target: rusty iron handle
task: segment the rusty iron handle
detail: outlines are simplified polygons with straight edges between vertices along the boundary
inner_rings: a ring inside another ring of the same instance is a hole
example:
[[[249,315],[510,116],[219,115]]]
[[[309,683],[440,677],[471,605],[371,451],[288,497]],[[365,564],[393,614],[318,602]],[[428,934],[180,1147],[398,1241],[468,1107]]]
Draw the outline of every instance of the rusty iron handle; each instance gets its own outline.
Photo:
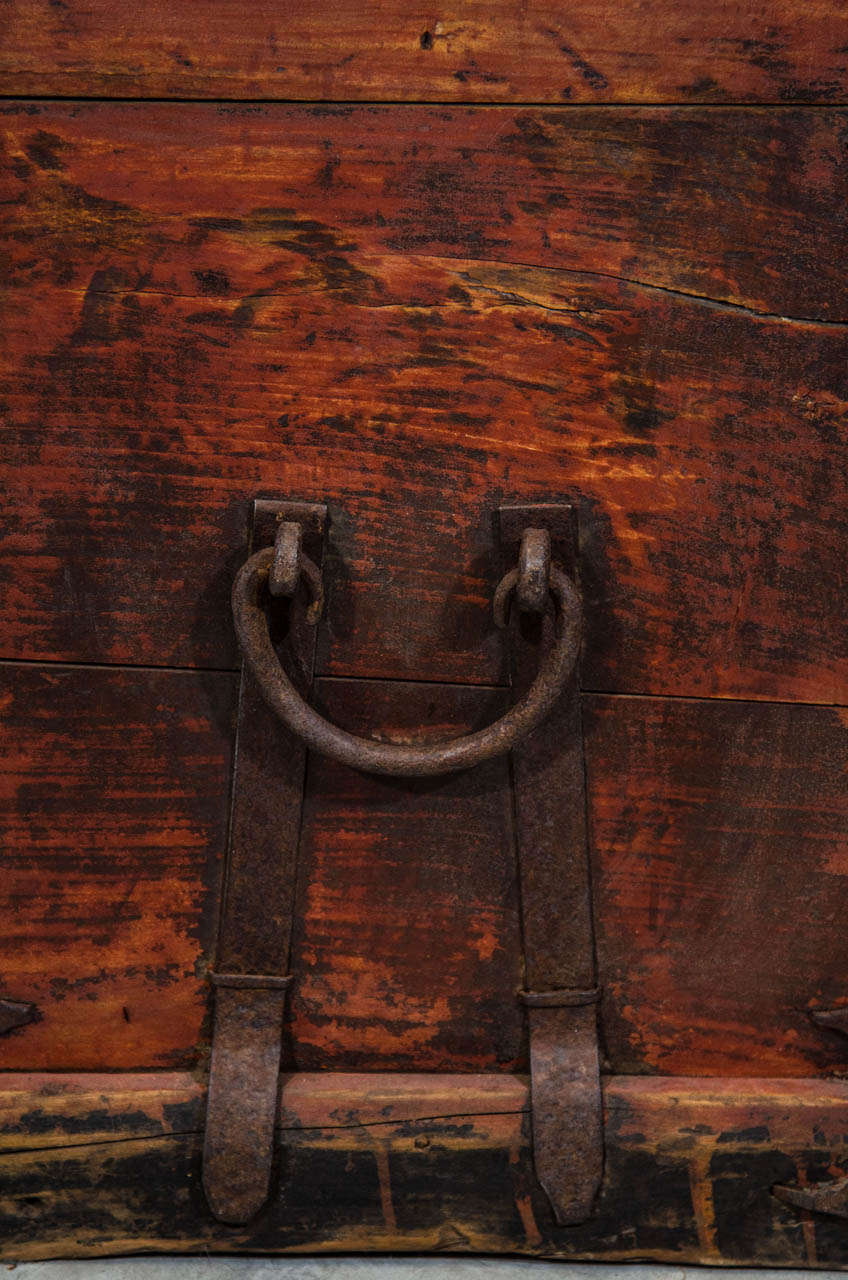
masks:
[[[282,527],[275,548],[262,548],[247,561],[235,578],[232,601],[236,632],[245,659],[269,708],[311,749],[365,772],[398,776],[432,776],[465,769],[509,751],[545,719],[575,667],[581,639],[582,613],[578,593],[566,574],[550,563],[550,542],[546,531],[526,529],[517,568],[506,574],[495,592],[494,607],[498,625],[505,625],[508,605],[513,593],[519,609],[541,613],[551,595],[556,607],[555,638],[528,692],[504,716],[483,730],[422,746],[399,745],[358,737],[326,720],[300,696],[279,661],[271,640],[262,598],[266,584],[285,583],[279,594],[293,594],[301,571],[305,574],[314,600],[308,615],[313,622],[321,600],[321,573],[301,551],[299,541],[289,528]],[[295,559],[295,567],[280,565],[281,549],[288,560]]]

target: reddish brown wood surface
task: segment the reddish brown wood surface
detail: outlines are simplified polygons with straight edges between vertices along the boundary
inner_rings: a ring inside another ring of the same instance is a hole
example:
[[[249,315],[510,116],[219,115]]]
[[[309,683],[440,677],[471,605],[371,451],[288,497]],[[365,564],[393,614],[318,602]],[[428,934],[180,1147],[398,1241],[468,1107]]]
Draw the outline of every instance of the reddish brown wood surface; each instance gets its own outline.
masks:
[[[122,97],[146,96],[504,102],[829,101],[846,98],[848,19],[840,0],[773,0],[707,6],[694,0],[613,3],[609,0],[577,0],[566,8],[552,3],[477,0],[426,11],[403,0],[388,3],[274,4],[261,0],[247,11],[224,0],[178,5],[162,0],[61,0],[5,0],[0,69],[6,93]]]
[[[109,105],[7,107],[6,243],[14,286],[7,303],[2,400],[8,424],[5,443],[4,644],[7,656],[227,666],[235,662],[227,593],[244,548],[248,503],[256,493],[331,500],[328,626],[320,658],[325,673],[486,682],[502,678],[501,645],[490,620],[493,510],[503,498],[572,497],[581,508],[581,558],[589,625],[583,685],[595,689],[838,702],[846,701],[844,453],[846,321],[844,302],[845,114],[830,110],[505,110]]]
[[[2,94],[309,100],[314,104],[6,102],[0,161],[3,279],[0,629],[0,679],[2,996],[36,1003],[37,1020],[0,1038],[0,1218],[5,1258],[154,1250],[423,1250],[848,1266],[844,1225],[793,1213],[770,1196],[771,1185],[843,1175],[848,1114],[843,1082],[848,1042],[811,1022],[810,1010],[846,1005],[847,730],[846,701],[845,233],[848,13],[835,0],[712,7],[686,3],[467,6],[425,15],[404,5],[252,8],[211,0],[189,9],[156,1],[7,0],[0,8]],[[319,672],[318,702],[343,724],[399,738],[488,722],[505,702],[504,645],[489,612],[499,566],[493,514],[503,500],[572,499],[578,511],[587,628],[583,677],[587,780],[605,1069],[605,1087],[607,1167],[598,1209],[587,1224],[558,1233],[532,1172],[526,1085],[507,1073],[526,1066],[517,883],[506,763],[427,784],[372,780],[315,759],[308,765],[284,1063],[323,1074],[293,1076],[282,1089],[278,1194],[258,1220],[238,1235],[212,1222],[199,1188],[203,1084],[186,1074],[56,1076],[59,1071],[202,1066],[228,796],[236,660],[227,601],[255,495],[329,500],[331,515]],[[332,1076],[335,1069],[490,1072],[490,1076]],[[36,665],[32,662],[131,664],[131,669]]]
[[[3,873],[0,890],[3,943],[0,996],[36,1002],[39,1020],[0,1038],[0,1069],[42,1066],[48,1070],[180,1066],[195,1063],[207,1008],[205,973],[216,937],[219,876],[224,845],[234,681],[230,675],[206,674],[201,677],[154,671],[113,671],[0,665],[0,808],[2,816]]]
[[[291,1063],[299,1069],[509,1070],[525,1061],[523,1010],[517,998],[523,974],[507,758],[452,776],[418,780],[368,777],[331,761],[309,757],[291,970],[297,975],[291,996]],[[324,680],[315,702],[335,723],[360,734],[374,732],[390,741],[430,740],[483,727],[505,711],[505,691],[368,681]]]
[[[845,1003],[848,830],[845,780],[848,734],[844,713],[822,708],[584,695],[589,814],[606,1066],[614,1072],[798,1076],[841,1072],[848,1056],[844,1037],[812,1025],[807,1011]],[[7,851],[0,903],[6,938],[0,996],[36,1002],[41,1019],[0,1039],[3,1069],[119,1069],[193,1063],[208,1040],[206,970],[213,955],[228,779],[233,679],[227,674],[37,668],[13,664],[4,666],[2,845]],[[372,779],[312,758],[303,820],[285,1064],[296,1069],[509,1070],[525,1066],[517,879],[505,765],[497,762],[471,774],[416,783]],[[440,735],[494,719],[504,691],[330,680],[322,682],[318,701],[338,721],[358,730],[405,737],[423,726]]]
[[[300,1074],[283,1081],[279,1119],[280,1177],[269,1205],[248,1228],[233,1229],[213,1222],[198,1185],[204,1089],[191,1075],[174,1073],[149,1076],[4,1076],[0,1093],[0,1207],[3,1223],[2,1257],[10,1261],[135,1251],[198,1252],[434,1251],[684,1262],[843,1266],[848,1262],[844,1222],[796,1213],[769,1194],[774,1183],[833,1179],[847,1168],[848,1097],[845,1082],[610,1078],[604,1082],[607,1155],[604,1184],[592,1218],[578,1227],[557,1230],[533,1175],[526,1083],[510,1076]]]
[[[839,710],[675,700],[589,697],[584,700],[586,746],[600,978],[605,990],[601,1024],[615,1071],[676,1074],[801,1075],[844,1070],[848,1049],[845,1037],[812,1025],[808,1010],[848,1003],[848,952],[843,925],[848,905],[848,713]]]
[[[845,1038],[812,1025],[808,1010],[848,1003],[848,954],[841,924],[848,909],[848,724],[845,713],[819,708],[585,695],[587,779],[603,1036],[608,1070],[630,1073],[804,1076],[843,1071],[848,1055]],[[302,1069],[506,1069],[527,1064],[517,990],[520,980],[516,871],[508,850],[509,822],[501,773],[416,784],[369,779],[318,759],[310,763],[295,938],[290,1061]],[[359,732],[427,724],[426,705],[447,725],[442,707],[486,707],[481,692],[435,689],[330,680],[322,695],[333,718]]]

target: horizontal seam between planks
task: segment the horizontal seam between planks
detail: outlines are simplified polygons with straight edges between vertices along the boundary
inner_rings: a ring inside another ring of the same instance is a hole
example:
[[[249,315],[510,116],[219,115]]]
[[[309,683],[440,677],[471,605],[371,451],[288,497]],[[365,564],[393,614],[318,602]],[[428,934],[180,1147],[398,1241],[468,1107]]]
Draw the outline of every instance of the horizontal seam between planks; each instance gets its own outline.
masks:
[[[214,108],[218,105],[371,108],[448,108],[486,110],[536,109],[569,112],[584,110],[646,110],[669,109],[682,111],[763,110],[844,110],[848,108],[848,100],[839,99],[830,101],[799,99],[773,101],[765,100],[733,100],[722,102],[701,102],[670,100],[607,101],[587,100],[567,103],[555,100],[414,99],[398,98],[341,98],[337,99],[282,97],[172,96],[138,96],[70,94],[0,93],[0,102],[16,103],[41,102],[131,105],[194,105]],[[0,67],[0,74],[15,74]],[[129,73],[109,73],[126,77]]]
[[[147,664],[80,662],[39,659],[0,659],[0,668],[18,667],[51,670],[92,670],[112,672],[131,671],[171,674],[182,674],[200,677],[211,674],[240,675],[240,668],[188,667]],[[834,702],[817,702],[800,699],[760,698],[718,694],[708,695],[693,695],[608,689],[596,689],[580,687],[580,696],[722,703],[745,703],[753,705],[806,707],[820,709],[844,709],[848,703]],[[405,684],[445,686],[454,689],[470,689],[488,692],[507,691],[511,686],[503,684],[429,677],[321,673],[316,671],[315,682],[365,682],[395,685]],[[157,1073],[161,1068],[151,1068],[151,1073]]]
[[[664,701],[723,704],[739,704],[759,707],[782,706],[823,710],[844,710],[848,704],[837,702],[814,702],[802,700],[744,697],[717,694],[711,695],[692,695],[665,693],[651,693],[580,688],[580,698],[596,697]]]
[[[69,661],[60,659],[18,658],[0,658],[0,668],[9,667],[42,668],[52,670],[60,669],[81,670],[100,670],[118,672],[122,670],[171,674],[212,674],[239,675],[241,669],[237,667],[226,667],[180,666],[119,662],[111,663],[105,662]]]
[[[112,672],[129,671],[202,676],[208,674],[241,675],[241,667],[223,668],[196,666],[171,666],[167,665],[73,661],[42,659],[0,659],[0,669],[7,667],[40,668],[47,670],[96,670]],[[505,690],[510,687],[505,684],[431,677],[342,674],[315,672],[314,681],[365,681],[381,683],[428,685],[445,685],[449,687],[488,690]]]

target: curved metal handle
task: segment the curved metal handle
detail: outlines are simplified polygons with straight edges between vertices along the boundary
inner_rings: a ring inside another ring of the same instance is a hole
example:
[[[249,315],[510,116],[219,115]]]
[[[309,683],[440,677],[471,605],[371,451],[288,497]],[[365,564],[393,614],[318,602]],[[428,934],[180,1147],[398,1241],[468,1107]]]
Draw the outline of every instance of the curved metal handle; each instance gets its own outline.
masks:
[[[498,720],[483,730],[424,746],[399,745],[358,737],[327,721],[302,698],[280,664],[271,641],[261,595],[269,577],[275,594],[293,594],[302,570],[307,575],[314,602],[307,617],[316,622],[321,602],[321,572],[302,552],[297,535],[287,526],[281,526],[276,548],[263,548],[249,559],[236,576],[232,594],[235,629],[245,659],[270,709],[310,748],[361,771],[394,776],[433,776],[467,768],[510,750],[547,716],[574,668],[580,645],[583,618],[578,595],[568,576],[550,562],[550,541],[546,531],[526,529],[517,568],[505,575],[495,592],[494,607],[497,624],[504,627],[508,603],[514,591],[518,607],[535,613],[544,610],[549,594],[556,605],[555,639],[526,695]],[[282,547],[286,564],[280,565]]]

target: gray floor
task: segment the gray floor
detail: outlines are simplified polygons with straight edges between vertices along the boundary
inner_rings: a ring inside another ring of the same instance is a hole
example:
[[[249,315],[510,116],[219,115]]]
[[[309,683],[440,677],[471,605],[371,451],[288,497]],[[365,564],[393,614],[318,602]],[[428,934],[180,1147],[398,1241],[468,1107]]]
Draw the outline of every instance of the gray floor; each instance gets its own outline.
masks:
[[[632,1264],[577,1264],[523,1260],[465,1259],[438,1257],[335,1257],[319,1258],[213,1258],[158,1257],[49,1262],[21,1264],[14,1267],[14,1280],[438,1280],[640,1280],[810,1280],[845,1279],[844,1272],[764,1269],[760,1270]]]

